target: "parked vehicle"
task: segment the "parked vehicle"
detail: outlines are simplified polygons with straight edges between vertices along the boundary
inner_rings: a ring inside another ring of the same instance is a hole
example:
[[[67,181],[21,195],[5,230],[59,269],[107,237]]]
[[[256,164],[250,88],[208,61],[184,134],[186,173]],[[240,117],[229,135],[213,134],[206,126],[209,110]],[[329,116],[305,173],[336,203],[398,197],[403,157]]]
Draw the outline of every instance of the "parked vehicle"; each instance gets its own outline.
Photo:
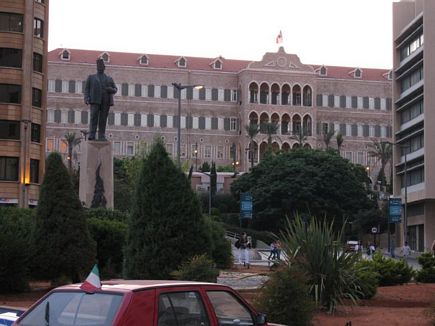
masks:
[[[346,252],[351,252],[358,251],[359,243],[359,241],[349,240],[351,241],[347,241],[345,249]]]
[[[18,319],[18,317],[16,313],[14,312],[7,312],[3,313],[0,313],[0,326],[9,326],[13,325],[14,321]]]
[[[81,284],[75,284],[59,287],[49,292],[25,312],[14,324],[18,326],[51,325],[80,325],[107,326],[111,325],[148,326],[202,326],[235,325],[243,326],[268,325],[264,314],[257,313],[236,291],[229,287],[218,284],[182,281],[136,280],[104,281],[101,288],[91,292],[84,291],[80,288]]]

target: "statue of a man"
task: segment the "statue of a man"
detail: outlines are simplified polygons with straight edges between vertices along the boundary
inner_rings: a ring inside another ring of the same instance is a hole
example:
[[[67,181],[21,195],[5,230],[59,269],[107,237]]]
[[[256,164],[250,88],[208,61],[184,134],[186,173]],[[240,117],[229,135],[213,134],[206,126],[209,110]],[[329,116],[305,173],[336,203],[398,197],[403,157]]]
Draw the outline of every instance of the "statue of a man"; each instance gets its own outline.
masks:
[[[98,141],[106,141],[105,133],[108,115],[110,107],[114,105],[113,95],[117,92],[117,88],[112,78],[104,73],[105,67],[104,60],[100,58],[96,60],[97,66],[97,74],[89,75],[86,81],[84,93],[84,100],[86,105],[90,104],[90,119],[88,140],[96,140],[97,125],[98,127]]]

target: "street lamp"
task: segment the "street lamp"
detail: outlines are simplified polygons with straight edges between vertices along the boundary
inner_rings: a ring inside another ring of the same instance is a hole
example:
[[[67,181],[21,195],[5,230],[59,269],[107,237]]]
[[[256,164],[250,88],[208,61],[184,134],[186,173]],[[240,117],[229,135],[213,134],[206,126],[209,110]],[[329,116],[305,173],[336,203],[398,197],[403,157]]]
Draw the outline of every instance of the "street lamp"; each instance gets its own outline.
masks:
[[[208,198],[209,196],[208,205],[208,215],[211,216],[211,209],[212,195],[212,191],[211,180],[212,176],[211,173],[200,172],[200,173],[205,175],[209,177],[209,191]]]
[[[196,141],[195,146],[194,152],[195,158],[195,169],[196,173],[198,171],[197,167],[198,159],[198,145]]]
[[[177,129],[177,163],[179,168],[181,166],[180,162],[181,140],[181,91],[184,89],[191,88],[200,89],[204,87],[205,86],[199,85],[183,85],[180,83],[172,83],[172,84],[178,91],[178,111],[177,124],[178,122]]]

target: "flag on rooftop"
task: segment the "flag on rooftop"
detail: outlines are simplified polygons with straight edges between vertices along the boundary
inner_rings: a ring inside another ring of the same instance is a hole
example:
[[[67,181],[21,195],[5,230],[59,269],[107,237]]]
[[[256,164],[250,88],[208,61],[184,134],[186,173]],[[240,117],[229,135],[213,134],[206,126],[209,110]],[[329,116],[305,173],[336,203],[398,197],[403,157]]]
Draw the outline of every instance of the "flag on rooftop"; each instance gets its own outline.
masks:
[[[97,264],[95,264],[89,275],[80,287],[83,290],[87,292],[94,292],[102,287]]]
[[[282,30],[281,32],[281,29],[277,37],[276,38],[276,44],[279,44],[283,42]]]

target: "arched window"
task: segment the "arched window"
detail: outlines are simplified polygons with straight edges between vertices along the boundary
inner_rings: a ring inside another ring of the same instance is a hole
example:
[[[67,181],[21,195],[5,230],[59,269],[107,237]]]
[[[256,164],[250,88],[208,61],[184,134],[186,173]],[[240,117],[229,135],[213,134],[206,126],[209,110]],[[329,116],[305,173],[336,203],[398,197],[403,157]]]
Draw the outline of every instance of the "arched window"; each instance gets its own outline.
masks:
[[[282,148],[281,148],[284,152],[288,152],[290,149],[290,145],[286,142],[285,141],[282,145]]]
[[[266,133],[266,123],[270,122],[269,121],[269,118],[267,113],[262,113],[260,116],[260,132],[262,133]]]
[[[258,87],[257,83],[253,82],[249,85],[250,103],[258,103]]]
[[[304,116],[303,121],[303,134],[307,136],[312,136],[312,120],[311,118],[308,114]]]
[[[307,149],[311,149],[312,148],[310,144],[306,143],[305,143],[303,147]]]
[[[273,84],[271,88],[271,104],[275,105],[278,104],[279,104],[279,85],[277,84]]]
[[[260,87],[260,103],[263,104],[268,104],[269,91],[269,87],[267,83],[262,83]]]
[[[303,106],[312,106],[312,91],[310,86],[305,86],[303,89]]]
[[[285,135],[289,134],[290,129],[289,131],[290,116],[288,114],[284,114],[282,117],[281,122],[281,134]]]
[[[301,147],[300,146],[299,143],[294,143],[292,147],[292,149],[296,149]]]
[[[327,68],[324,66],[322,66],[319,71],[319,75],[322,76],[327,76]]]
[[[110,57],[107,52],[104,52],[100,57],[105,63],[109,63],[110,61]]]
[[[148,57],[146,55],[142,55],[139,60],[139,63],[142,65],[148,65],[149,63]]]
[[[292,117],[292,133],[295,134],[299,134],[301,131],[301,119],[300,115],[296,114]]]
[[[267,142],[262,142],[260,145],[260,160],[262,160],[263,159],[265,154],[267,150],[267,146],[268,146]]]
[[[277,113],[273,113],[271,117],[271,122],[278,126],[279,126],[279,115]],[[278,129],[277,130],[278,132]]]
[[[249,118],[250,124],[258,124],[258,116],[256,112],[251,112],[249,116]]]
[[[300,106],[301,104],[301,87],[299,85],[295,85],[293,88],[292,97],[293,95],[293,106]]]
[[[258,144],[254,141],[251,143],[250,141],[249,146],[248,156],[249,162],[252,162],[252,158],[253,158],[253,162],[256,163],[258,162]],[[253,145],[253,148],[250,147]]]
[[[284,84],[286,85],[283,85],[281,95],[281,103],[282,105],[286,105],[290,104],[290,86],[288,84]]]
[[[68,61],[70,60],[70,51],[66,49],[64,49],[61,54],[61,60]]]
[[[279,144],[277,142],[273,142],[272,145],[272,150],[275,154],[276,153],[279,151]]]

